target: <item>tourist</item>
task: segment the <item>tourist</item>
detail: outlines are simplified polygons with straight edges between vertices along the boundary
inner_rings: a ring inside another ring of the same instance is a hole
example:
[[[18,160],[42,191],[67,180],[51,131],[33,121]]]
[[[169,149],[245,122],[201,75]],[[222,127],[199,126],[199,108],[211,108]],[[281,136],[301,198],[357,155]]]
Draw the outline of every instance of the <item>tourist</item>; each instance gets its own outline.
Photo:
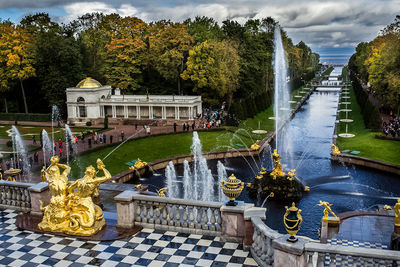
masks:
[[[7,160],[6,163],[6,168],[7,170],[10,169],[11,164],[9,160]]]
[[[60,138],[59,140],[59,148],[62,148],[63,146],[63,142]]]
[[[85,141],[84,142],[85,138],[85,137],[84,133],[81,133],[81,141],[84,145]]]
[[[138,124],[136,122],[135,124],[135,131],[137,131],[137,128]]]
[[[150,130],[150,126],[146,126],[146,132],[149,136],[151,134]]]
[[[110,135],[110,144],[112,144],[113,140],[113,135]]]
[[[121,141],[124,141],[124,131],[121,131]]]
[[[106,144],[106,134],[103,134],[103,143]]]
[[[99,136],[99,142],[102,143],[103,143],[103,136],[101,133]]]
[[[54,152],[56,155],[57,151],[57,141],[54,141]]]
[[[88,148],[91,148],[92,146],[92,140],[90,137],[88,140]]]
[[[97,144],[98,142],[98,135],[96,131],[93,138],[94,138],[94,144]]]
[[[34,134],[32,137],[33,144],[35,145],[36,143],[36,137]]]
[[[186,131],[189,131],[190,129],[189,123],[186,123]]]
[[[175,121],[173,125],[174,133],[176,133],[177,125]]]
[[[184,121],[183,126],[183,131],[186,131],[186,123]]]
[[[195,127],[195,122],[193,122],[192,127],[192,131],[194,131]]]

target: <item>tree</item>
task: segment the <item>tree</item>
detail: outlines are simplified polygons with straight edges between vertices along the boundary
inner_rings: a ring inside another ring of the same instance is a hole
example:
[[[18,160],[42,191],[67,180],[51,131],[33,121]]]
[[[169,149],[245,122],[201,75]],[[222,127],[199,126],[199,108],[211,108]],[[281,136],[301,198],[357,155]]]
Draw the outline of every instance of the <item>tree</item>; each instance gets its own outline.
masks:
[[[28,113],[28,109],[23,82],[26,79],[35,76],[35,70],[33,66],[34,60],[32,56],[31,50],[32,35],[26,30],[7,21],[2,23],[1,22],[0,37],[0,65],[3,67],[0,73],[2,77],[1,86],[7,86],[6,79],[15,79],[19,81],[24,103],[25,113]]]
[[[205,100],[212,104],[217,104],[219,100],[215,99],[215,94],[221,98],[225,97],[228,101],[228,106],[230,106],[233,94],[238,86],[239,62],[239,57],[235,43],[227,41],[206,41],[189,50],[189,57],[187,63],[187,69],[182,73],[181,77],[186,80],[189,79],[195,84],[194,92],[198,91],[203,88],[202,93],[206,96]]]
[[[188,53],[194,41],[193,37],[188,34],[186,24],[174,23],[167,21],[160,21],[150,25],[148,30],[149,56],[152,66],[167,80],[177,80],[178,94],[181,94],[181,79],[180,75],[184,70],[184,63],[188,55]]]
[[[124,91],[128,89],[135,90],[139,88],[140,84],[142,69],[142,65],[146,57],[146,40],[145,31],[147,27],[147,24],[138,18],[133,18],[128,17],[124,18],[117,18],[116,23],[117,27],[109,31],[108,33],[111,37],[111,41],[107,46],[107,53],[106,68],[107,72],[106,77],[108,82],[114,87],[118,87]]]

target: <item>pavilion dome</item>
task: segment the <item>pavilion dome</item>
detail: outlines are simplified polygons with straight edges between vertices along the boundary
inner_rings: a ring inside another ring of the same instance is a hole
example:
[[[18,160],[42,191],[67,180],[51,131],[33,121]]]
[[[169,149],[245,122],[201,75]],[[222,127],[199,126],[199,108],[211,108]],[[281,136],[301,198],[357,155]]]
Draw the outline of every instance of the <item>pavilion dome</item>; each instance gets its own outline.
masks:
[[[79,82],[76,86],[76,88],[97,88],[102,87],[101,83],[94,79],[90,77],[87,77]]]

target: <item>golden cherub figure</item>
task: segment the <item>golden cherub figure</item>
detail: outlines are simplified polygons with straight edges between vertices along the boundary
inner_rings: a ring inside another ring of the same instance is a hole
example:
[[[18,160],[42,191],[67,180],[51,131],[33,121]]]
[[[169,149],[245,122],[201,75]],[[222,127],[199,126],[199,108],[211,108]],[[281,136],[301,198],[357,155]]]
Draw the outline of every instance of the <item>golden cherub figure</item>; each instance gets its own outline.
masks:
[[[332,149],[332,153],[336,155],[341,154],[340,150],[339,149],[336,145],[332,144],[331,143]]]
[[[323,221],[327,221],[328,219],[329,213],[330,213],[335,217],[337,218],[336,214],[332,211],[331,206],[334,205],[327,202],[324,202],[320,200],[318,205],[319,206],[323,206],[325,208],[323,212],[324,215],[323,220]]]
[[[292,169],[287,173],[288,175],[287,179],[291,181],[293,180],[296,174],[296,169]]]

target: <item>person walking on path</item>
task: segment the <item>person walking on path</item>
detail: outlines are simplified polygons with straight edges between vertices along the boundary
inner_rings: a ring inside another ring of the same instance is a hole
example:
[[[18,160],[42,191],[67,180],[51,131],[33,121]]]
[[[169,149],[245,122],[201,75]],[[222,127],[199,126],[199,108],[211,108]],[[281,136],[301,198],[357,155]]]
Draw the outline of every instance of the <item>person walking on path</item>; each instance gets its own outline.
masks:
[[[113,140],[113,135],[110,135],[110,144],[112,144]]]
[[[193,122],[192,127],[192,131],[194,131],[195,127],[195,122]]]
[[[173,125],[174,133],[176,133],[177,125],[175,121]]]
[[[33,144],[36,145],[36,137],[34,134],[32,137]]]
[[[124,141],[124,135],[125,137],[124,131],[121,131],[121,141]]]
[[[106,134],[103,134],[103,143],[106,144],[106,136],[107,138]]]

